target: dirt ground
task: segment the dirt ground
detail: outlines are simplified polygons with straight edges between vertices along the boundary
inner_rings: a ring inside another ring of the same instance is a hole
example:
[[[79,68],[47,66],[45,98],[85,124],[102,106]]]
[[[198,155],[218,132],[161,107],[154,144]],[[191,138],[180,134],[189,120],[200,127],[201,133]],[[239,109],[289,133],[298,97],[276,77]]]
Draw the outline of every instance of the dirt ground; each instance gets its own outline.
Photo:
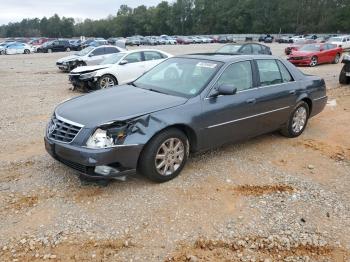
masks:
[[[0,56],[0,88],[1,92],[0,115],[0,261],[241,261],[350,261],[350,86],[338,86],[338,75],[342,65],[322,65],[315,68],[300,68],[304,72],[321,76],[327,81],[329,102],[324,112],[312,119],[303,135],[295,139],[287,139],[276,133],[268,134],[239,144],[229,145],[204,153],[192,155],[182,174],[173,181],[163,184],[155,184],[137,175],[130,177],[125,181],[112,182],[106,187],[95,184],[84,184],[78,178],[76,172],[53,160],[45,151],[43,141],[45,127],[56,105],[64,100],[81,94],[70,90],[67,74],[59,72],[54,61],[68,54],[62,53],[5,56]],[[215,51],[218,44],[183,46],[163,46],[159,48],[175,55],[180,54]],[[282,56],[285,45],[271,44],[274,55]]]

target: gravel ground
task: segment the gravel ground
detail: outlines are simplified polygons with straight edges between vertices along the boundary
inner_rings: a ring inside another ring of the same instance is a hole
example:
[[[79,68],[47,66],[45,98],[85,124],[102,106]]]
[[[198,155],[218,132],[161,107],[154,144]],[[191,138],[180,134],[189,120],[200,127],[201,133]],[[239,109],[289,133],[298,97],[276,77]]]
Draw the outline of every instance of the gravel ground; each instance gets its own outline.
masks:
[[[0,154],[0,261],[214,261],[350,261],[350,142],[349,135],[350,87],[337,85],[337,79],[342,65],[324,65],[313,68],[301,68],[304,72],[325,77],[329,91],[329,104],[323,113],[311,120],[305,133],[297,139],[287,139],[276,133],[265,135],[240,144],[229,145],[207,152],[191,156],[187,166],[178,178],[165,184],[154,184],[137,175],[130,177],[125,181],[116,181],[105,187],[95,184],[82,184],[75,172],[50,158],[44,149],[43,140],[45,126],[55,106],[61,101],[82,94],[70,91],[67,75],[55,69],[55,61],[66,53],[0,56],[0,89],[2,94],[0,108],[0,135],[2,139]],[[160,48],[173,54],[214,51],[218,44],[183,46],[165,46]],[[271,44],[273,53],[282,57],[284,45]]]

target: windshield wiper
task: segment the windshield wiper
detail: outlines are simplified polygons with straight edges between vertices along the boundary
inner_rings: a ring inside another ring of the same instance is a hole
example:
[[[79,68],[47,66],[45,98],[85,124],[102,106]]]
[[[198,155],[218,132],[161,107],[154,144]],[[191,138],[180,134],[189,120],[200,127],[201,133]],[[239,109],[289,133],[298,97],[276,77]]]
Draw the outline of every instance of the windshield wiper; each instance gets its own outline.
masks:
[[[131,83],[128,83],[128,85],[131,85],[135,87],[139,87],[133,82],[129,82]]]
[[[148,89],[147,87],[146,91],[147,90],[158,93],[165,94],[164,92],[150,88]]]

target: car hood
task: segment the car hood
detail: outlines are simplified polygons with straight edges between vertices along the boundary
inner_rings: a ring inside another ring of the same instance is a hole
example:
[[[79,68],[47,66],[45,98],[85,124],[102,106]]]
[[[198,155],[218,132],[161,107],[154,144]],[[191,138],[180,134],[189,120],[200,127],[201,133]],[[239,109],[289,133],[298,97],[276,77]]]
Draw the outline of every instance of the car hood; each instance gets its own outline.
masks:
[[[72,61],[76,60],[80,58],[80,56],[74,55],[69,55],[71,56],[64,57],[56,61],[60,63],[65,62]]]
[[[78,67],[71,71],[71,73],[76,74],[87,72],[92,72],[98,70],[107,68],[113,65],[109,64],[105,64],[103,65],[86,66],[84,66]]]
[[[124,85],[94,92],[89,94],[74,98],[61,104],[56,108],[55,113],[59,116],[71,121],[81,124],[88,128],[93,128],[112,121],[121,121],[126,120],[158,111],[184,104],[189,99],[181,97],[168,95],[155,92],[144,89],[138,88],[128,85]]]

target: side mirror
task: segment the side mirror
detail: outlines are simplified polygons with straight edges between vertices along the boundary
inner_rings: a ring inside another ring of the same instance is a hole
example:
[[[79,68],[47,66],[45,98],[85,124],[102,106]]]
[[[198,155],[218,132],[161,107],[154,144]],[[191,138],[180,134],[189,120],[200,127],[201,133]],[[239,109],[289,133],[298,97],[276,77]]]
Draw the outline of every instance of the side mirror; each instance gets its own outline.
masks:
[[[237,93],[237,88],[233,85],[224,84],[219,86],[215,89],[215,90],[212,96],[213,97],[215,97],[221,95],[225,96],[228,95],[233,95]]]
[[[128,64],[128,61],[126,60],[122,60],[119,64],[119,65],[123,65]]]
[[[90,57],[95,56],[93,55],[95,54],[91,53],[87,56]]]

